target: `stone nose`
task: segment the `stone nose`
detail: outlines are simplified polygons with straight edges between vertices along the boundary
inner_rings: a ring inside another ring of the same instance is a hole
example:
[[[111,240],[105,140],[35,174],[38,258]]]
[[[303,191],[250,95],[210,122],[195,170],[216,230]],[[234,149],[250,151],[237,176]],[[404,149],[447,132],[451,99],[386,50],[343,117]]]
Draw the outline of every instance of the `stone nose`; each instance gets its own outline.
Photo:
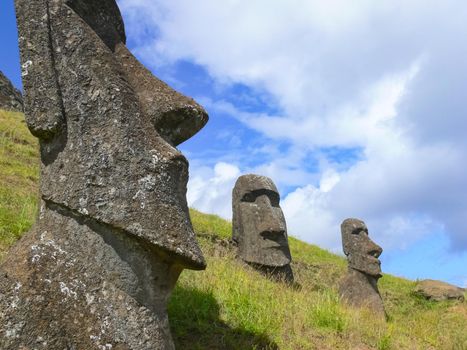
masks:
[[[372,256],[376,258],[380,258],[379,257],[382,253],[382,248],[371,240],[370,238],[367,244],[366,251],[367,254]]]
[[[208,122],[208,116],[205,110],[193,100],[182,95],[180,99],[177,103],[171,103],[170,107],[163,111],[159,115],[155,113],[150,114],[152,122],[158,132],[166,141],[175,146],[190,138]],[[176,94],[179,94],[175,91],[172,91]]]
[[[208,121],[208,116],[204,108],[197,103],[192,99],[176,91],[162,81],[157,78],[135,58],[122,42],[115,47],[115,57],[120,62],[127,79],[137,96],[144,115],[148,117],[158,132],[166,141],[175,146],[190,138],[200,130]]]
[[[258,207],[259,221],[257,228],[260,233],[265,237],[272,239],[284,234],[286,230],[285,224],[282,211],[280,207],[276,207],[272,205],[270,199],[265,195],[263,195],[258,197],[255,201]]]

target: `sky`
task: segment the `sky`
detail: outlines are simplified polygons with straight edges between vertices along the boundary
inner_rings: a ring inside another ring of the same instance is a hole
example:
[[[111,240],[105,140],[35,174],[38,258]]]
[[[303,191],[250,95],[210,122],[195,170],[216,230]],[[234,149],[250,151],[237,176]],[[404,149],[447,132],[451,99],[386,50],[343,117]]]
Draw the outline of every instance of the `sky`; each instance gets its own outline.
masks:
[[[190,206],[231,219],[231,189],[240,174],[253,173],[271,177],[279,189],[289,234],[342,255],[340,224],[346,217],[358,217],[366,222],[372,239],[383,247],[382,266],[384,272],[413,279],[435,278],[467,287],[467,166],[467,104],[467,42],[466,1],[372,0],[297,0],[281,1],[259,0],[242,1],[236,0],[119,0],[128,38],[127,46],[157,76],[178,90],[194,98],[206,108],[211,118],[206,127],[179,147],[191,163],[187,198]],[[0,2],[0,68],[17,87],[21,87],[13,0]]]

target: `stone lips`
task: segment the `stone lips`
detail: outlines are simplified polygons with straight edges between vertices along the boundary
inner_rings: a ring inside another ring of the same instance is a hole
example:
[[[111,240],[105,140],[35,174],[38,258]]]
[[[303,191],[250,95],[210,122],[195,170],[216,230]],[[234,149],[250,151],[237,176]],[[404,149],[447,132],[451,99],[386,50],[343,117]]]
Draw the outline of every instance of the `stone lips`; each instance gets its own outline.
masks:
[[[290,282],[294,280],[290,266],[291,258],[284,215],[279,205],[280,198],[276,187],[270,178],[257,175],[250,174],[239,177],[232,192],[233,217],[232,224],[232,238],[238,245],[238,255],[240,259],[269,275],[280,275]]]
[[[20,91],[15,88],[7,77],[0,71],[0,109],[10,110],[14,111],[23,112],[23,99]]]

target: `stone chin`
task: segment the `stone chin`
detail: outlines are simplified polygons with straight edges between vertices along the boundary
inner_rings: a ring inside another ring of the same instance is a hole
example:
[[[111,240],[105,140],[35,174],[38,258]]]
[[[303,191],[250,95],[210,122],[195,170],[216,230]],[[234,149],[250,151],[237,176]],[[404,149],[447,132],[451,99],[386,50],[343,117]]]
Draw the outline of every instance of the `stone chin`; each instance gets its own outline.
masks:
[[[359,255],[353,257],[349,255],[349,268],[354,269],[371,276],[378,278],[382,277],[381,264],[380,260],[372,256],[363,255],[357,256]]]
[[[368,275],[372,276],[376,278],[380,278],[382,277],[382,273],[380,265],[380,263],[375,263],[371,264],[370,266],[370,264],[364,269],[356,269]]]

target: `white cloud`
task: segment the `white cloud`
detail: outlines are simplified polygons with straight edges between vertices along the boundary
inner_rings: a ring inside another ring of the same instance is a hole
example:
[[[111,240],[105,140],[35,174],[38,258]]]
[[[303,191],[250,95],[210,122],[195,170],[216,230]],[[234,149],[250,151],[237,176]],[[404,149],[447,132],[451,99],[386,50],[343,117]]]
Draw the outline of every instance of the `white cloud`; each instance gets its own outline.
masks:
[[[359,192],[360,185],[356,184],[347,184],[343,187],[340,181],[348,181],[345,175],[339,174],[332,171],[327,171],[323,175],[318,187],[310,185],[297,189],[286,196],[282,201],[282,205],[288,224],[290,233],[301,238],[337,252],[341,252],[340,224],[346,218],[351,217],[364,218],[369,228],[371,237],[386,250],[405,249],[422,237],[434,231],[440,233],[443,229],[442,225],[426,215],[413,213],[409,210],[395,210],[398,206],[381,204],[378,198],[370,200],[371,194]],[[398,199],[397,192],[393,198]],[[341,193],[342,189],[348,193]],[[389,194],[385,199],[391,198]]]
[[[274,159],[265,161],[259,157],[255,166],[219,164],[213,169],[197,168],[190,183],[189,202],[200,209],[230,217],[230,191],[239,172],[253,171],[272,177],[280,187],[299,186],[283,198],[283,205],[290,231],[310,241],[335,249],[340,245],[339,224],[344,217],[356,216],[366,220],[376,240],[387,246],[402,249],[433,229],[445,229],[460,250],[467,248],[467,236],[465,232],[467,174],[466,109],[464,93],[467,89],[467,51],[466,2],[454,0],[440,2],[412,1],[346,1],[294,0],[285,2],[224,0],[176,1],[120,0],[130,36],[144,36],[136,50],[151,67],[184,59],[204,66],[218,84],[241,83],[270,94],[280,109],[279,115],[248,113],[226,101],[205,100],[210,111],[227,113],[268,138],[270,144],[285,142],[290,146],[284,151],[265,143],[262,150],[274,154]],[[320,152],[322,147],[360,148],[362,156],[343,169],[333,160]],[[317,168],[310,169],[307,163],[311,157],[318,160]]]
[[[271,138],[288,140],[297,145],[308,148],[314,148],[318,146],[333,146],[350,147],[354,146],[369,147],[378,145],[383,146],[394,146],[394,140],[404,130],[391,120],[397,115],[397,107],[406,92],[406,88],[418,72],[420,63],[417,59],[405,70],[400,73],[384,76],[376,83],[367,87],[355,100],[331,110],[329,114],[315,117],[311,116],[307,118],[273,117],[266,115],[250,115],[236,111],[233,115],[237,116],[251,127],[266,134]]]
[[[311,185],[300,188],[289,194],[282,200],[281,206],[287,219],[288,231],[290,234],[335,251],[339,251],[340,245],[340,235],[338,219],[333,211],[329,207],[329,200],[327,194],[335,185],[339,180],[339,175],[331,171],[324,173],[318,188]]]
[[[240,174],[239,168],[233,165],[219,161],[212,170],[206,167],[190,167],[190,180],[187,195],[188,205],[202,211],[216,214],[227,219],[231,219],[231,194],[236,180]]]

